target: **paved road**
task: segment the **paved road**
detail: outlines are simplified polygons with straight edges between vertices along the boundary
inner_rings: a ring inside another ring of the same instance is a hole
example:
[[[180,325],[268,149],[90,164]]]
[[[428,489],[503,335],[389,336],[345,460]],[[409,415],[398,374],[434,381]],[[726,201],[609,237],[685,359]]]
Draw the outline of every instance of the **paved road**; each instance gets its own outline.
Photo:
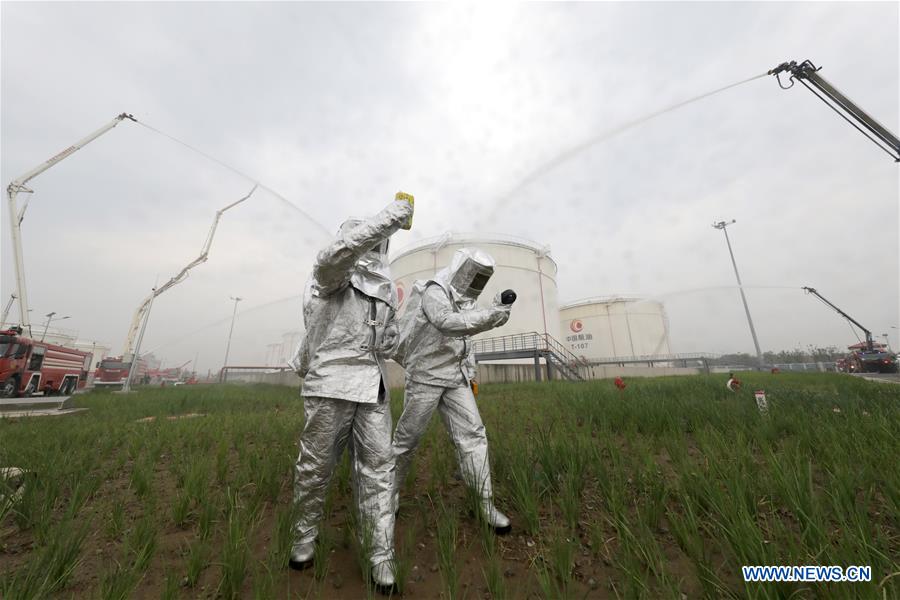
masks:
[[[900,384],[900,373],[884,374],[886,373],[867,373],[863,374],[855,374],[853,375],[867,380],[887,383]]]

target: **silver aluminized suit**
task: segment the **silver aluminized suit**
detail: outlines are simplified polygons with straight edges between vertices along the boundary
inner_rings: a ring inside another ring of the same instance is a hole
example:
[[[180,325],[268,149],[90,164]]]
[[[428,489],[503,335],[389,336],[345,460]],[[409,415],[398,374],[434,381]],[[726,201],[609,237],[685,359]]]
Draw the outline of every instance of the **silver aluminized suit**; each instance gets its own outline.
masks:
[[[386,259],[387,239],[412,216],[412,204],[401,200],[393,202],[373,218],[346,221],[335,241],[319,253],[304,294],[303,316],[307,334],[290,363],[303,379],[302,392],[306,420],[300,440],[300,452],[295,466],[294,501],[300,513],[294,527],[295,546],[312,543],[316,539],[327,489],[336,465],[349,441],[353,490],[361,523],[370,529],[370,561],[374,565],[393,559],[394,514],[390,507],[394,465],[391,449],[391,417],[382,349],[393,344],[385,335],[396,309],[396,289],[390,277]]]
[[[498,296],[490,308],[478,309],[473,304],[493,272],[494,260],[481,250],[464,248],[456,252],[449,266],[438,273],[433,280],[415,282],[404,314],[400,321],[400,335],[395,357],[406,368],[406,383],[404,409],[394,433],[393,446],[396,461],[395,504],[416,448],[427,427],[434,410],[438,408],[456,449],[460,470],[469,486],[474,487],[493,511],[487,437],[470,385],[475,373],[469,336],[503,325],[510,316],[510,305],[501,304]]]

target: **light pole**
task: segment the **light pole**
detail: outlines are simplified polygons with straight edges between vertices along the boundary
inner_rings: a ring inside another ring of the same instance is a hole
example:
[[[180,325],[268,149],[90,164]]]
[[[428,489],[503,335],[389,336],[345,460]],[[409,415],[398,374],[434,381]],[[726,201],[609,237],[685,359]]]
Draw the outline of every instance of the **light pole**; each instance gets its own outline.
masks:
[[[230,330],[226,347],[225,359],[224,362],[222,372],[220,379],[221,382],[224,382],[225,376],[225,368],[228,364],[228,359],[230,351],[230,345],[235,321],[236,315],[237,306],[238,302],[243,299],[239,297],[231,297],[230,295],[229,299],[234,300],[234,307]]]
[[[53,319],[54,315],[58,313],[54,311],[45,315],[48,319],[47,324],[46,322],[45,328],[40,341],[43,342],[47,332],[50,324]],[[58,321],[63,320],[70,318],[69,316],[65,316],[58,319]]]
[[[760,369],[763,365],[762,355],[753,323],[748,306],[739,274],[734,257],[727,231],[727,226],[736,223],[734,219],[729,222],[722,221],[712,224],[714,228],[722,230],[724,234],[733,266],[741,297],[747,318],[750,330],[754,344]]]

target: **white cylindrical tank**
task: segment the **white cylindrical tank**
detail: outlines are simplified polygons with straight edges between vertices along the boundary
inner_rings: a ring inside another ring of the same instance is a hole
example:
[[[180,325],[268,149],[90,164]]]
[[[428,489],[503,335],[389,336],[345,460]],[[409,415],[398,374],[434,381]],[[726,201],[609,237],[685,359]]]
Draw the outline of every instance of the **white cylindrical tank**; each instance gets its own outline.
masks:
[[[630,297],[607,297],[603,298],[590,298],[566,304],[560,308],[560,328],[562,332],[562,342],[572,353],[589,361],[621,357],[657,356],[670,354],[667,319],[663,305],[659,302]]]
[[[559,340],[560,331],[556,277],[557,265],[549,254],[549,248],[528,240],[506,236],[467,234],[447,234],[440,237],[427,239],[402,249],[395,254],[391,262],[392,275],[397,285],[401,303],[401,314],[407,297],[416,280],[432,279],[436,272],[449,264],[452,256],[457,249],[468,247],[478,248],[490,254],[496,262],[495,271],[479,299],[479,305],[487,307],[497,292],[512,288],[518,295],[509,322],[502,327],[480,334],[475,338],[492,337],[534,332],[545,333]]]

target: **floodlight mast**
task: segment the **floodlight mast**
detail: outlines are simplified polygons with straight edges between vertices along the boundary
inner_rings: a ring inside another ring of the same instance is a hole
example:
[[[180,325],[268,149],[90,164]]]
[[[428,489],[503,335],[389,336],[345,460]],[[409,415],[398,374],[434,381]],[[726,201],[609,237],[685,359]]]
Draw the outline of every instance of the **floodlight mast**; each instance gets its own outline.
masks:
[[[230,351],[230,347],[236,315],[237,305],[239,301],[243,300],[244,298],[231,296],[229,298],[234,301],[234,308],[226,349],[225,357],[220,376],[220,382],[225,382],[226,370],[228,366],[228,360]]]
[[[153,299],[168,289],[181,282],[187,277],[191,269],[207,261],[209,253],[219,221],[223,213],[248,199],[257,188],[259,184],[255,184],[247,195],[217,211],[200,255],[183,268],[179,273],[162,285],[153,289],[151,295],[144,299],[135,312],[128,332],[123,350],[122,362],[132,362],[135,338],[141,326],[141,322]]]
[[[817,72],[822,68],[817,67],[808,59],[799,64],[795,61],[785,62],[770,70],[769,75],[775,75],[781,87],[786,90],[792,87],[795,80],[799,81],[808,89],[849,123],[898,162],[900,162],[900,141],[898,137],[858,106]],[[779,76],[783,72],[790,72],[790,85],[784,85]]]
[[[715,228],[723,231],[733,266],[740,294],[754,345],[756,351],[759,368],[763,368],[764,360],[758,341],[754,325],[752,320],[742,284],[730,242],[726,227],[737,222],[733,219],[729,222],[721,221],[717,222],[712,225]]]
[[[9,218],[16,276],[17,294],[20,317],[20,325],[32,335],[30,322],[28,314],[28,305],[21,237],[21,223],[24,217],[28,203],[27,198],[20,210],[17,205],[16,198],[20,192],[33,193],[26,185],[29,181],[55,165],[112,129],[125,119],[137,122],[133,116],[123,112],[101,128],[74,144],[10,183],[7,188],[9,211]]]

